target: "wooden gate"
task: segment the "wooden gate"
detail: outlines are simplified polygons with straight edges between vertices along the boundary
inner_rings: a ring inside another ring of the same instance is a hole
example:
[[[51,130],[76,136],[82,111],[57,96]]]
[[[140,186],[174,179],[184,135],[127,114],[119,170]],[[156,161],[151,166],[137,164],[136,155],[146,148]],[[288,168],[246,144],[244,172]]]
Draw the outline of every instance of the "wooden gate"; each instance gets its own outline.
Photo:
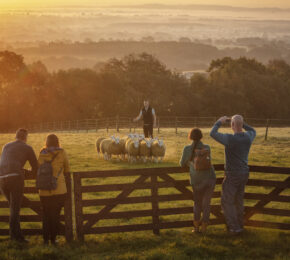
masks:
[[[41,205],[39,200],[38,191],[35,187],[33,179],[35,179],[28,172],[26,175],[25,181],[30,182],[30,186],[27,182],[24,189],[24,193],[20,218],[22,229],[23,235],[37,235],[42,234],[41,222],[42,220],[42,214]],[[65,203],[64,210],[64,214],[61,215],[61,220],[64,224],[62,222],[60,229],[60,234],[65,235],[67,242],[73,239],[72,213],[72,202],[71,179],[70,175],[66,175],[66,180],[68,191],[68,198]],[[0,235],[9,235],[9,225],[8,227],[9,219],[9,206],[7,200],[2,200],[0,203]],[[22,214],[25,209],[27,214]],[[7,210],[1,210],[6,209]]]
[[[193,195],[188,178],[188,174],[181,174],[188,172],[188,169],[177,167],[172,167],[168,168],[154,168],[85,172],[77,172],[73,174],[74,182],[74,192],[76,225],[77,237],[82,240],[85,234],[93,234],[136,231],[147,230],[151,230],[158,235],[161,229],[188,227],[192,227],[192,213],[193,209],[192,205]],[[290,168],[276,167],[250,166],[250,171],[257,173],[264,173],[263,176],[267,179],[249,178],[247,189],[249,187],[263,188],[264,193],[254,192],[245,192],[245,199],[251,201],[251,205],[245,207],[245,225],[250,226],[282,229],[290,230],[289,220],[282,222],[254,219],[255,215],[264,214],[262,215],[290,217],[290,211],[289,206],[290,198],[288,190],[288,194],[279,194],[290,187]],[[216,189],[213,196],[213,204],[211,208],[212,216],[210,220],[211,224],[224,224],[224,218],[222,213],[219,199],[221,195],[221,185],[223,178],[219,177],[217,181]],[[132,218],[147,218],[145,223],[140,223],[128,224]],[[187,215],[187,219],[167,220],[169,216]],[[271,202],[284,204],[282,208],[266,207]],[[103,220],[111,220],[118,223],[114,225],[101,225]],[[281,173],[279,180],[267,180],[270,176],[274,176]],[[144,205],[148,203],[152,206],[150,208],[144,209],[137,206],[139,204]],[[215,165],[216,172],[223,171],[223,165]],[[129,210],[115,210],[121,205]],[[173,204],[181,203],[181,206],[171,205],[165,205],[169,202]],[[133,196],[137,190],[141,191],[138,196]],[[172,194],[172,189],[178,192]],[[163,194],[170,190],[170,194]],[[190,204],[183,205],[186,201]],[[113,183],[109,180],[113,179]]]

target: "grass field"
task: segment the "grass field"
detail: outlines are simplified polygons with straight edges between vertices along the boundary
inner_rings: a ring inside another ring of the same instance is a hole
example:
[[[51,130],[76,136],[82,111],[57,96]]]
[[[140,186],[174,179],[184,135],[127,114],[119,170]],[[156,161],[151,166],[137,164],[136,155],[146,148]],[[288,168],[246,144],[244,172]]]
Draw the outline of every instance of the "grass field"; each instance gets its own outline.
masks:
[[[206,237],[191,234],[191,229],[162,230],[160,236],[155,236],[150,232],[140,232],[87,236],[85,245],[78,242],[66,245],[62,238],[60,247],[42,247],[42,237],[31,237],[29,246],[24,247],[8,241],[4,237],[0,245],[0,259],[144,259],[274,259],[290,259],[289,245],[290,241],[290,233],[272,230],[248,228],[246,232],[240,237],[228,237],[225,233],[222,226],[211,226]],[[161,130],[159,137],[164,139],[167,148],[165,160],[162,164],[143,163],[131,164],[116,161],[108,162],[96,158],[95,141],[98,136],[106,136],[106,132],[57,133],[63,146],[66,150],[69,156],[72,172],[77,171],[154,167],[177,166],[184,146],[189,143],[187,139],[188,129],[180,129],[176,136],[174,129]],[[290,128],[270,128],[268,141],[264,141],[265,128],[257,128],[258,135],[253,144],[249,158],[249,164],[279,166],[290,167]],[[213,163],[224,163],[223,146],[212,140],[209,136],[209,129],[202,129],[204,133],[204,143],[211,145]],[[98,225],[134,224],[152,222],[151,218],[136,218],[132,219],[111,220],[101,221]],[[47,133],[30,134],[28,142],[37,152],[43,146]],[[145,209],[150,208],[151,204],[139,204],[119,206],[113,210],[120,211],[134,209]],[[258,178],[278,180],[285,179],[286,175],[258,174],[252,173],[251,178]],[[193,202],[187,201],[160,203],[160,207],[172,207],[191,206]],[[121,183],[131,182],[134,178],[127,177],[122,179],[114,178],[113,182],[111,178],[98,180],[98,183]],[[188,220],[192,218],[192,214],[165,216],[160,220]],[[271,190],[264,187],[247,187],[247,191],[253,191],[267,194]],[[85,195],[86,198],[101,198],[109,195],[104,193],[90,193]],[[283,208],[290,208],[288,203],[271,203],[266,207]],[[0,146],[13,139],[14,135],[1,135]],[[270,221],[277,220],[277,217],[258,215],[254,218]],[[140,190],[132,192],[131,196],[144,196],[148,190]],[[160,194],[174,194],[176,189],[160,189]],[[189,174],[175,174],[174,178],[187,179]],[[84,210],[91,213],[98,211],[99,207],[89,207]],[[290,217],[279,217],[280,222],[290,223]],[[30,227],[38,227],[40,224],[26,223]],[[31,213],[28,209],[23,209],[21,213],[26,214]],[[251,205],[256,202],[248,200],[245,205]],[[86,183],[95,183],[94,180],[85,180]],[[116,196],[116,192],[110,192],[110,196]],[[219,203],[219,199],[215,199],[212,204]],[[0,223],[0,227],[5,227],[6,223]],[[122,130],[119,136],[128,132]],[[290,194],[289,188],[283,194]],[[1,208],[1,214],[8,212]],[[229,131],[229,129],[222,129],[222,131]],[[110,131],[109,135],[115,133]],[[217,186],[217,191],[221,186]]]

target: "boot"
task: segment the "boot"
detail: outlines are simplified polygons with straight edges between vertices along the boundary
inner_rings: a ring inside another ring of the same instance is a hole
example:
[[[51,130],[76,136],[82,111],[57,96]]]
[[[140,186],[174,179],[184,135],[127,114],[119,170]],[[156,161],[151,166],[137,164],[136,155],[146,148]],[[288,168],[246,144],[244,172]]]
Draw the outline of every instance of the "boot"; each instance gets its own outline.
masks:
[[[204,222],[202,222],[201,225],[201,231],[204,235],[205,234],[207,229],[208,223]]]
[[[200,228],[200,221],[193,221],[194,230],[193,228],[192,232],[196,233],[200,233],[199,226]]]

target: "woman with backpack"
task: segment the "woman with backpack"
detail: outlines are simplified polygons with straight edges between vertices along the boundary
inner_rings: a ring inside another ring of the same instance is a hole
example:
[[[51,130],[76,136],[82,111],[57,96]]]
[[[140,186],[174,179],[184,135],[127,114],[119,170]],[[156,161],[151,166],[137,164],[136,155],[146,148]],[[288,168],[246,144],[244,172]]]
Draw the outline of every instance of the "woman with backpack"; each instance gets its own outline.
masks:
[[[210,203],[212,195],[214,191],[216,181],[216,177],[214,169],[211,163],[211,154],[209,145],[204,145],[201,141],[203,136],[201,130],[196,127],[189,132],[188,137],[192,142],[192,144],[185,146],[183,152],[180,162],[181,167],[189,166],[190,172],[190,182],[192,186],[193,190],[194,202],[194,228],[192,232],[200,232],[205,233],[209,222],[210,212]]]
[[[65,178],[65,174],[69,172],[69,164],[67,156],[64,149],[60,148],[58,137],[53,134],[47,135],[45,147],[40,151],[39,160],[38,158],[39,166],[36,182],[36,186],[39,190],[40,199],[43,211],[43,234],[44,244],[48,244],[50,240],[52,244],[56,244],[56,237],[58,233],[60,225],[60,214],[65,202],[67,194],[67,190]]]

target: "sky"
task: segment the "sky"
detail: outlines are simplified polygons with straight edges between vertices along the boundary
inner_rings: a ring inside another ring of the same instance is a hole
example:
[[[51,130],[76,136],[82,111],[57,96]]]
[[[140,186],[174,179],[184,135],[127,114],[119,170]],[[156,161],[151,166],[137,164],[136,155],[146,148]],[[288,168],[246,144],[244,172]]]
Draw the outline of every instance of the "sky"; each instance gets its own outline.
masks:
[[[167,0],[165,1],[159,0],[105,0],[0,0],[0,8],[22,8],[45,7],[73,5],[98,5],[102,6],[107,5],[127,5],[134,4],[132,5],[141,4],[148,4],[152,3],[167,4],[193,4],[216,5],[225,5],[232,6],[249,7],[253,8],[257,7],[260,8],[271,7],[286,8],[290,8],[290,0]]]

